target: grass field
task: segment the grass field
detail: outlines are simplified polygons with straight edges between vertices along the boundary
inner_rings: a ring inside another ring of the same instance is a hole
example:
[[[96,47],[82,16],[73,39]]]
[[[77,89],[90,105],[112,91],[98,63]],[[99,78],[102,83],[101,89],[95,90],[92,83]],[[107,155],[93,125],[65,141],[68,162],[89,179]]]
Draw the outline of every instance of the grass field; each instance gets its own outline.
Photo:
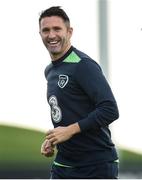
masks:
[[[31,172],[33,170],[34,175],[36,171],[43,171],[46,173],[50,168],[51,162],[54,158],[47,158],[41,155],[40,152],[41,143],[43,142],[44,138],[44,133],[39,131],[31,130],[27,129],[8,126],[1,125],[0,128],[0,172],[4,172],[4,175],[5,173],[11,171],[9,172],[15,171],[15,173],[20,172],[22,175],[21,171],[25,170],[25,172],[27,171]],[[119,149],[120,155],[120,170],[123,171],[135,171],[133,172],[141,171],[142,173],[142,155],[127,150],[121,149]],[[27,175],[26,178],[36,178],[30,175]],[[47,176],[45,176],[39,176],[39,178],[43,178]],[[3,178],[10,178],[7,176],[3,176]],[[18,176],[18,178],[23,178],[23,176]]]
[[[38,168],[43,168],[43,166],[48,166],[52,160],[52,158],[46,158],[40,154],[40,146],[44,139],[44,133],[38,131],[8,126],[2,126],[1,124],[0,129],[0,169],[10,168],[21,168],[25,167],[26,168],[30,167],[31,168],[36,168],[34,167],[38,166]]]

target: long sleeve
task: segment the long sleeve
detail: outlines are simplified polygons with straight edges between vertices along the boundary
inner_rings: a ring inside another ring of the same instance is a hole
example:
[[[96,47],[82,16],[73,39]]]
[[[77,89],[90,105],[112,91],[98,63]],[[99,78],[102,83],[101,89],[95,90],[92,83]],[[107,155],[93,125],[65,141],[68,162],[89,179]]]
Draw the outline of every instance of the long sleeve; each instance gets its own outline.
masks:
[[[87,117],[82,119],[78,122],[80,127],[82,131],[87,130],[93,127],[93,128],[97,128],[107,126],[115,120],[118,119],[119,115],[117,104],[111,89],[101,70],[100,66],[94,61],[92,60],[85,59],[80,62],[80,63],[77,69],[76,74],[76,79],[77,81],[81,87],[89,97],[92,102],[94,106],[94,110],[93,111],[89,113]]]

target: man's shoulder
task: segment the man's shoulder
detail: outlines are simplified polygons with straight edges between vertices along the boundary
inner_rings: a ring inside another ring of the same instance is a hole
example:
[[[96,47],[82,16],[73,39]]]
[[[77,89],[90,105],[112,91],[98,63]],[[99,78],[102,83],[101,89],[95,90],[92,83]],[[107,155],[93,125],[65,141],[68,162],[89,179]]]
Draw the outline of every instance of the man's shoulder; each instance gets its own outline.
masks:
[[[52,69],[53,65],[51,62],[50,64],[46,66],[45,71],[44,72],[46,78],[48,74],[51,69]]]
[[[96,60],[92,58],[86,53],[75,48],[73,48],[73,50],[80,58],[80,60],[81,64],[85,64],[83,65],[89,64],[93,64],[97,66],[101,66],[96,62]]]
[[[77,54],[80,58],[81,59],[87,59],[85,58],[90,59],[92,58],[88,56],[90,55],[88,55],[84,52],[74,47],[73,48],[73,52]]]

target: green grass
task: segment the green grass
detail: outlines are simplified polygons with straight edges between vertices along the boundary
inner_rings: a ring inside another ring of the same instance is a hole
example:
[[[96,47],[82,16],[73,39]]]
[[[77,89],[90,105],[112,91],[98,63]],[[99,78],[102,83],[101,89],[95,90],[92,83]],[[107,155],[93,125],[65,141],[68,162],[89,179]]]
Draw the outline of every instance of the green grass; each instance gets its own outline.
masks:
[[[0,128],[0,169],[19,169],[23,168],[28,169],[29,167],[35,169],[42,169],[47,168],[51,165],[51,161],[53,161],[53,158],[47,158],[41,155],[40,152],[41,143],[43,142],[45,135],[43,132],[21,128],[1,125]],[[128,150],[120,149],[119,148],[120,156],[120,165],[121,169],[124,169],[136,167],[142,167],[142,154],[138,154]]]
[[[142,155],[138,153],[133,152],[128,150],[121,150],[121,156],[122,162],[123,162],[127,163],[125,162],[130,163],[130,162],[137,163],[142,163]]]
[[[120,169],[124,171],[126,170],[138,172],[136,171],[142,171],[142,154],[140,154],[135,152],[129,151],[131,150],[121,149],[120,152]]]
[[[40,152],[41,143],[43,142],[45,136],[44,133],[38,131],[21,128],[13,127],[9,126],[5,126],[1,125],[0,128],[0,168],[12,168],[16,167],[21,168],[27,168],[29,167],[36,168],[34,167],[43,168],[43,166],[47,166],[51,163],[52,159],[53,158],[47,158],[41,155]]]

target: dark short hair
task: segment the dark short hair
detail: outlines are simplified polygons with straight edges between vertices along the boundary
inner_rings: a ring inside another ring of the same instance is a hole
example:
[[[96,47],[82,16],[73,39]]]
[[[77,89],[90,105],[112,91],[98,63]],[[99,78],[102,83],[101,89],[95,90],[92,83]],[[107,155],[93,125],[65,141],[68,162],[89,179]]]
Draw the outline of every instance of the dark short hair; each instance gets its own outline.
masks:
[[[41,19],[45,17],[57,16],[61,17],[64,21],[65,23],[69,23],[70,25],[70,20],[68,16],[64,10],[60,8],[62,7],[59,6],[55,6],[51,7],[41,12],[39,19],[39,24],[41,20]]]

